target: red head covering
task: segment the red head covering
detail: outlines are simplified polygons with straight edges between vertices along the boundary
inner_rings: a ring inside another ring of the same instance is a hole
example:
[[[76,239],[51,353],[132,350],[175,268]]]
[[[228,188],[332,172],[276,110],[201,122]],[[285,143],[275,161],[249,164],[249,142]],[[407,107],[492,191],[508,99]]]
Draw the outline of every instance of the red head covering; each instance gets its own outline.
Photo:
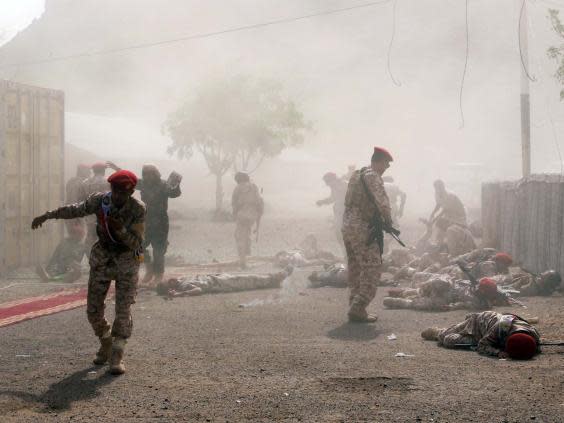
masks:
[[[393,161],[393,158],[389,151],[381,147],[374,147],[374,152],[372,157],[372,161],[377,160],[381,158],[384,158],[389,161]]]
[[[337,175],[336,174],[332,172],[328,172],[323,176],[323,180],[326,181],[334,180],[337,179]]]
[[[494,298],[497,294],[497,285],[495,281],[493,279],[485,277],[485,278],[480,279],[478,286],[478,291],[482,294],[487,298]]]
[[[498,263],[506,266],[510,266],[513,262],[512,258],[509,254],[502,252],[498,252],[494,257],[494,261]]]
[[[108,181],[112,186],[122,190],[127,191],[134,189],[137,184],[138,179],[136,175],[132,172],[127,170],[120,170],[112,174],[108,179]]]
[[[531,359],[535,355],[537,351],[537,343],[534,337],[526,333],[521,332],[517,332],[509,336],[506,341],[505,350],[512,359],[523,360]]]

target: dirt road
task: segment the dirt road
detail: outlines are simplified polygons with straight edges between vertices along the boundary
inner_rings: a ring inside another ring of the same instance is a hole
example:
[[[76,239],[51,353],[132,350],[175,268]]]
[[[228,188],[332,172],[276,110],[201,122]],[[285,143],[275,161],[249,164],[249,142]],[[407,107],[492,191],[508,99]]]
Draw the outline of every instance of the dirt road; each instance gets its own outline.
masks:
[[[134,334],[127,348],[127,373],[119,378],[108,375],[106,367],[94,367],[90,363],[97,346],[85,317],[83,308],[30,321],[0,329],[0,413],[3,422],[39,422],[266,421],[487,422],[564,422],[564,349],[552,348],[531,362],[504,361],[482,357],[472,352],[444,350],[420,339],[419,332],[429,325],[446,325],[463,319],[465,312],[427,313],[383,310],[380,301],[385,289],[381,287],[371,309],[381,316],[376,325],[352,325],[345,323],[346,295],[344,290],[325,288],[314,290],[305,288],[306,271],[296,271],[283,290],[214,295],[165,301],[151,294],[140,294],[134,309]],[[564,338],[561,324],[564,320],[563,296],[546,299],[529,299],[527,310],[517,310],[522,314],[541,317],[540,330],[544,336]],[[187,243],[203,243],[204,234],[192,234]],[[274,229],[265,226],[265,238]],[[408,357],[394,357],[397,352],[404,352]],[[386,338],[393,333],[397,340]]]

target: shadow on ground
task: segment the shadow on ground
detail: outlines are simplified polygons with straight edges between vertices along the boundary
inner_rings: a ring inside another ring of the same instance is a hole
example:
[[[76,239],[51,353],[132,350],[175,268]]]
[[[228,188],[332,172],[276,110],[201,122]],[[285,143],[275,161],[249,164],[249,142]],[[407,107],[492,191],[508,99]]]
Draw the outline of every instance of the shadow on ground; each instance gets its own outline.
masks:
[[[34,403],[45,406],[45,411],[60,410],[69,410],[74,402],[93,399],[100,395],[99,389],[117,378],[106,372],[99,375],[91,375],[95,377],[90,378],[89,372],[100,370],[98,367],[91,366],[76,372],[58,382],[51,385],[45,393],[38,395],[22,391],[16,391],[4,390],[0,391],[0,396],[10,396],[21,400],[27,403]]]
[[[369,341],[378,337],[382,333],[376,326],[369,324],[364,324],[345,322],[342,325],[327,332],[327,336],[332,339],[335,339],[349,341]]]

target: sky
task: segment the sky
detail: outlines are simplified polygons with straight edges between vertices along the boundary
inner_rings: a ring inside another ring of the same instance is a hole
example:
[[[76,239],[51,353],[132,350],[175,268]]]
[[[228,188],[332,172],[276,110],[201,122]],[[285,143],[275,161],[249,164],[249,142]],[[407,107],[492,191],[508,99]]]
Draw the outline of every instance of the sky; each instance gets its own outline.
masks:
[[[315,127],[302,148],[283,155],[282,159],[311,162],[311,175],[303,175],[310,185],[320,183],[319,175],[328,169],[342,174],[349,163],[365,164],[367,152],[373,145],[386,145],[398,157],[392,168],[397,181],[414,194],[430,190],[435,177],[457,180],[520,177],[519,83],[521,70],[517,33],[520,0],[469,0],[469,55],[462,100],[464,119],[463,128],[459,104],[460,85],[465,56],[464,0],[398,0],[395,38],[391,51],[391,68],[400,86],[393,83],[386,67],[393,19],[392,3],[357,10],[158,47],[20,69],[3,76],[24,83],[59,88],[66,82],[67,141],[85,148],[95,145],[122,157],[132,150],[141,157],[166,158],[166,140],[159,129],[166,115],[208,77],[242,73],[279,79]],[[29,33],[28,51],[15,42],[7,62],[111,48],[214,31],[369,2],[366,0],[52,0],[48,4],[54,5],[49,25],[36,25]],[[559,171],[558,156],[564,149],[564,103],[559,100],[559,87],[553,76],[557,66],[546,56],[546,48],[559,42],[547,18],[548,8],[564,4],[564,0],[528,0],[529,21],[530,69],[536,80],[530,83],[534,172]],[[0,0],[0,15],[8,27],[23,27],[42,11],[42,3],[25,0]],[[101,107],[89,109],[83,99],[98,98]],[[487,172],[476,171],[466,163],[481,165]],[[100,87],[100,76],[108,76]]]
[[[43,13],[44,9],[45,0],[2,0],[0,3],[0,45],[8,41],[19,31],[23,29],[31,23],[34,19],[38,17]]]

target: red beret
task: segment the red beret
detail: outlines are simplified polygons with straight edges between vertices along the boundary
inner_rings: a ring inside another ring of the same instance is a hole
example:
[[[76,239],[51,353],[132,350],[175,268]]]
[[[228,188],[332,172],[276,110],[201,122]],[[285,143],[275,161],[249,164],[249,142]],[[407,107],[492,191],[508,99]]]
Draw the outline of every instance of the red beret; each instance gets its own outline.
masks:
[[[488,298],[494,298],[497,294],[497,285],[495,281],[493,279],[485,277],[485,278],[480,279],[478,286],[478,291]]]
[[[106,169],[106,163],[102,162],[97,162],[93,164],[92,164],[91,168],[94,169]]]
[[[132,172],[127,170],[120,170],[115,172],[109,176],[108,181],[112,186],[127,191],[133,189],[137,184],[138,179],[136,175]]]
[[[323,176],[323,180],[327,181],[328,180],[333,180],[337,179],[337,175],[333,172],[328,172]]]
[[[386,160],[393,161],[393,158],[389,151],[381,147],[374,147],[374,154],[377,154],[382,155],[388,159]]]
[[[494,261],[499,262],[497,263],[503,264],[507,266],[510,266],[513,262],[512,258],[509,254],[501,252],[499,253],[497,253],[494,257]]]
[[[534,337],[526,333],[521,332],[517,332],[509,336],[506,341],[505,350],[509,356],[513,359],[524,360],[530,359],[536,354],[537,350],[537,343]]]

